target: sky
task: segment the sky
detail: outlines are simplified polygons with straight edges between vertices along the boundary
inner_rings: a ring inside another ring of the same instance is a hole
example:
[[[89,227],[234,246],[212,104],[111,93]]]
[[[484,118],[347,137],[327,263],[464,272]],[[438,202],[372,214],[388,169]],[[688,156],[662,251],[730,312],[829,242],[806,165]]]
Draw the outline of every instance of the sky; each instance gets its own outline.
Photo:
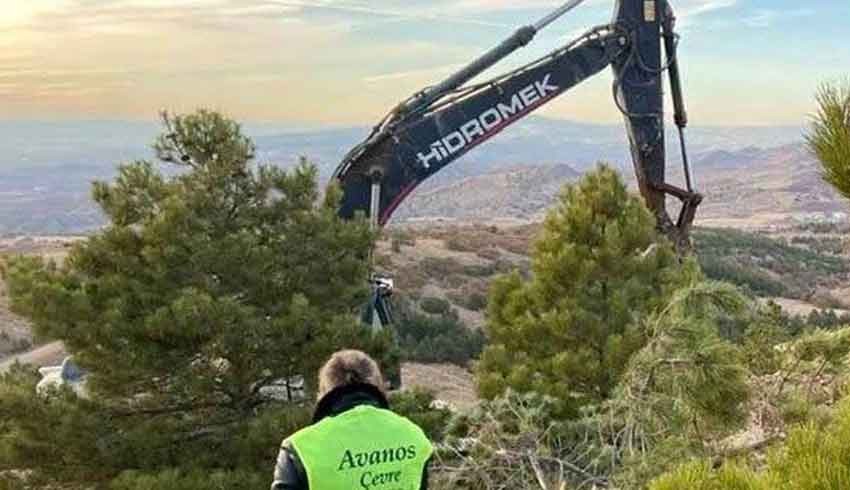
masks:
[[[153,121],[162,108],[182,113],[200,107],[214,108],[244,121],[327,126],[372,124],[404,97],[443,78],[511,34],[516,27],[533,22],[561,2],[545,0],[0,0],[0,120],[124,119]],[[670,0],[680,20],[680,55],[689,114],[694,125],[801,125],[814,109],[814,93],[820,83],[841,81],[850,75],[850,43],[846,42],[850,16],[850,0]],[[544,116],[594,123],[617,123],[622,119],[611,99],[611,75],[606,71],[540,109]],[[610,22],[614,0],[590,0],[545,30],[535,41],[492,73],[521,65],[564,44],[591,26]]]

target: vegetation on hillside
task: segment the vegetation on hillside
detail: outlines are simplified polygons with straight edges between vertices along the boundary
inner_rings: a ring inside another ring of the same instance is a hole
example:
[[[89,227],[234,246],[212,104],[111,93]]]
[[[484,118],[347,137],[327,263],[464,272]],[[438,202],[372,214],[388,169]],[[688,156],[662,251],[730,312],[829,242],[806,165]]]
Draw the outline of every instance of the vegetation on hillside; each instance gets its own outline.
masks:
[[[316,169],[306,163],[289,172],[253,163],[254,146],[235,123],[215,113],[203,111],[191,115],[165,118],[166,129],[154,145],[161,163],[176,167],[177,172],[162,173],[154,163],[141,161],[121,166],[116,181],[95,183],[93,195],[111,225],[74,246],[63,266],[28,257],[11,258],[5,274],[14,310],[31,319],[38,334],[63,341],[79,365],[89,373],[85,401],[62,389],[43,399],[35,394],[36,375],[20,368],[0,380],[0,471],[29,470],[29,485],[107,485],[111,480],[113,488],[209,488],[213,481],[229,488],[256,487],[267,480],[280,439],[309,420],[304,408],[283,402],[303,381],[310,397],[318,366],[338,347],[361,347],[381,359],[389,349],[389,338],[368,336],[352,314],[368,294],[363,280],[373,237],[365,220],[343,221],[336,214],[339,192],[331,188],[320,202]],[[211,478],[200,487],[194,486],[200,474]]]
[[[469,327],[462,322],[449,302],[441,298],[427,297],[421,299],[418,308],[403,296],[395,296],[394,303],[396,317],[394,326],[404,358],[409,361],[431,363],[453,363],[464,367],[480,355],[486,341],[484,334],[479,329]]]
[[[611,246],[623,228],[623,211],[604,214],[606,199],[620,184],[616,179],[604,180],[605,170],[590,175],[568,191],[550,215],[533,251],[531,277],[524,279],[515,273],[496,280],[492,289],[487,327],[491,342],[477,368],[480,387],[487,398],[478,411],[454,419],[446,451],[441,452],[437,488],[494,489],[505,485],[520,489],[645,488],[651,480],[693,459],[721,464],[728,458],[747,457],[779,443],[787,432],[800,423],[820,423],[842,415],[831,408],[843,391],[848,372],[847,359],[850,347],[850,324],[834,312],[813,311],[807,318],[788,316],[775,304],[760,305],[729,284],[707,280],[690,264],[670,266],[665,277],[671,286],[653,291],[648,301],[619,317],[610,310],[626,302],[624,294],[601,303],[598,285],[620,280],[619,291],[641,291],[623,286],[635,281],[646,287],[653,271],[631,266],[641,247]],[[701,238],[712,255],[754,260],[751,264],[778,276],[801,274],[812,280],[846,272],[844,260],[752,235],[705,229]],[[634,348],[618,357],[622,365],[612,366],[596,361],[620,345],[627,329],[637,333]],[[595,367],[610,377],[592,391],[579,383],[593,375]],[[690,488],[683,479],[666,488]],[[603,266],[614,262],[621,266],[614,271]],[[732,276],[752,292],[752,284]],[[598,319],[616,319],[610,327]],[[799,468],[808,464],[803,460],[794,463]]]
[[[759,234],[729,229],[698,228],[693,234],[701,268],[708,277],[733,283],[748,289],[756,295],[805,299],[810,298],[821,284],[829,284],[830,279],[850,272],[850,262],[844,257],[796,246]]]
[[[772,236],[763,233],[723,228],[695,228],[694,235],[699,265],[708,278],[736,284],[750,295],[769,298],[789,298],[809,302],[826,310],[832,308],[849,309],[850,303],[829,291],[838,286],[850,284],[850,237],[840,225],[804,225],[790,232],[789,238]],[[472,225],[436,225],[426,228],[395,229],[392,240],[400,246],[390,257],[389,269],[394,274],[400,289],[412,296],[434,293],[435,289],[441,290],[454,307],[472,311],[483,311],[489,286],[497,276],[515,269],[525,278],[532,272],[528,255],[535,237],[539,236],[541,229],[539,225],[515,227]],[[436,242],[440,246],[439,255],[417,248],[417,240]],[[402,235],[406,241],[403,247],[396,239]]]
[[[795,445],[799,426],[808,427],[807,448],[783,460],[793,478],[806,474],[810,483],[829,478],[829,467],[810,464],[821,453],[814,443],[825,423],[850,423],[850,411],[833,408],[845,391],[850,350],[850,329],[804,333],[795,337],[776,328],[773,308],[759,308],[727,284],[699,281],[677,292],[667,304],[646,319],[647,329],[652,332],[646,346],[632,355],[620,382],[605,401],[585,406],[576,418],[563,418],[557,399],[531,392],[522,394],[509,390],[468,414],[460,414],[451,421],[445,448],[439,453],[436,489],[498,489],[507,481],[510,488],[528,490],[611,488],[642,489],[657,477],[656,488],[797,488],[792,486],[724,487],[726,470],[714,474],[710,467],[745,468],[751,460],[757,469],[765,450],[784,456],[783,440],[790,431],[790,445]],[[736,343],[719,336],[719,323],[731,316],[745,324],[747,330]],[[690,462],[705,473],[698,476],[716,485],[698,486]],[[828,451],[838,448],[839,433]],[[840,451],[826,458],[842,458]]]
[[[833,312],[814,312],[807,317],[808,324],[832,330],[816,330],[790,342],[782,338],[791,331],[782,332],[769,323],[753,326],[748,336],[750,366],[755,374],[763,375],[753,390],[762,402],[762,410],[756,415],[765,416],[764,406],[778,399],[778,415],[792,428],[785,442],[769,451],[766,460],[753,464],[745,458],[736,460],[706,460],[690,462],[655,480],[650,486],[650,490],[670,490],[684,488],[707,490],[735,488],[752,490],[769,489],[845,489],[850,483],[850,470],[847,440],[850,435],[850,398],[845,395],[850,348],[850,317],[840,317]],[[808,146],[821,163],[824,179],[843,195],[850,198],[850,86],[824,85],[817,96],[818,110],[807,136]],[[833,258],[825,261],[797,254],[800,260],[809,259],[793,273],[799,280],[813,282],[823,275],[836,272]],[[845,251],[843,239],[810,236],[793,240],[813,250],[835,254]],[[831,408],[839,394],[846,397],[836,408]],[[833,330],[843,323],[844,329]]]
[[[449,447],[440,454],[439,488],[495,489],[507,481],[509,487],[526,490],[539,489],[639,488],[654,476],[691,456],[706,455],[706,450],[744,422],[749,394],[741,349],[718,336],[716,322],[719,316],[735,313],[744,314],[746,300],[732,288],[722,284],[698,281],[681,290],[655,312],[640,321],[647,332],[647,342],[627,362],[620,381],[606,398],[585,405],[574,417],[564,417],[561,400],[532,391],[520,393],[510,389],[469,414],[456,417],[450,427]],[[460,453],[453,449],[459,446],[466,448]]]
[[[84,398],[64,388],[36,394],[37,372],[19,365],[0,377],[0,488],[233,489],[267,487],[280,440],[310,423],[310,404],[291,395],[302,390],[310,400],[317,367],[336,348],[363,348],[385,363],[399,354],[409,360],[473,365],[483,400],[473,411],[453,413],[424,391],[393,393],[392,406],[419,424],[438,445],[431,472],[435,490],[519,490],[787,488],[840,488],[850,477],[844,440],[850,435],[850,398],[845,400],[850,346],[850,317],[818,310],[803,318],[788,315],[775,303],[761,304],[754,295],[808,298],[850,271],[831,236],[807,236],[788,243],[749,233],[710,229],[696,232],[698,259],[680,260],[655,228],[653,217],[612,168],[603,165],[566,187],[541,228],[472,227],[474,232],[394,230],[379,266],[401,265],[395,334],[369,334],[357,324],[356,312],[367,294],[363,283],[375,237],[364,220],[342,221],[335,215],[340,192],[333,187],[322,197],[316,185],[316,169],[305,163],[289,172],[253,163],[254,147],[235,123],[213,112],[165,118],[166,130],[154,145],[161,165],[177,166],[167,173],[150,161],[123,165],[115,181],[95,183],[93,195],[111,224],[75,247],[62,265],[30,257],[10,258],[4,269],[13,308],[31,320],[40,335],[62,340],[89,375]],[[411,260],[403,254],[424,239],[443,243],[439,253]],[[464,322],[487,312],[484,332]]]

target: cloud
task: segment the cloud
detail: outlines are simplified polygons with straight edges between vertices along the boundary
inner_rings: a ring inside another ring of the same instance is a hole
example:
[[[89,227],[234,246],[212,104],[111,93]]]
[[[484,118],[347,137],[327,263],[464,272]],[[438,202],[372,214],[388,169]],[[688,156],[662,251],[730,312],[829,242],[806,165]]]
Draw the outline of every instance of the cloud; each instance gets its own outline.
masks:
[[[381,7],[380,2],[364,3],[341,2],[330,0],[269,0],[278,5],[299,8],[305,13],[311,10],[321,10],[346,14],[370,15],[382,19],[390,18],[400,20],[423,21],[436,21],[457,24],[463,24],[503,28],[509,25],[470,17],[447,14],[443,4],[435,2],[429,7],[405,5],[401,8]]]
[[[465,65],[456,63],[431,68],[417,69],[397,71],[368,76],[363,78],[363,82],[370,84],[385,82],[408,78],[437,78],[438,75],[448,75],[459,69]]]
[[[450,0],[449,5],[450,9],[459,10],[489,12],[502,10],[531,9],[552,10],[566,3],[565,0],[527,0],[523,1],[509,0]],[[672,6],[679,16],[684,17],[701,15],[716,10],[733,6],[737,3],[737,0],[676,0]],[[599,7],[606,6],[614,9],[614,0],[586,0],[579,7]]]
[[[749,27],[756,28],[766,28],[781,20],[812,16],[816,13],[813,9],[807,8],[801,8],[797,9],[786,10],[764,9],[759,9],[743,19],[743,23]]]
[[[456,0],[451,7],[458,10],[477,11],[510,10],[517,9],[531,9],[535,8],[548,9],[553,9],[563,4],[564,2],[549,0],[527,0],[523,1],[507,0]],[[599,3],[591,0],[586,3]]]
[[[5,0],[0,13],[0,105],[9,115],[44,116],[89,114],[107,117],[149,117],[161,107],[193,108],[197,106],[217,107],[243,119],[277,119],[359,123],[377,118],[404,97],[456,70],[523,23],[534,21],[566,0]],[[748,2],[736,0],[672,0],[681,26],[712,27],[728,21],[728,27],[765,27],[782,21],[788,15],[807,15],[803,9],[790,12],[774,9],[744,10]],[[606,22],[616,0],[586,0],[557,38],[572,38],[589,28],[587,17]],[[545,39],[505,63],[519,63],[545,52],[555,41],[555,28]],[[601,82],[565,100],[598,100],[608,96]],[[583,105],[580,114],[602,113],[592,104]],[[552,105],[552,114],[563,113],[567,105]]]
[[[684,17],[691,16],[697,16],[706,14],[718,10],[735,6],[737,4],[737,0],[684,0],[686,1],[676,2],[674,9],[676,9],[679,15]]]
[[[273,4],[265,0],[178,0],[171,2],[162,2],[158,0],[110,0],[77,0],[74,4],[65,8],[42,12],[32,17],[25,28],[41,31],[107,31],[116,32],[126,27],[138,27],[151,28],[167,25],[179,28],[196,27],[224,28],[235,23],[248,21],[256,22],[281,18],[295,9]]]

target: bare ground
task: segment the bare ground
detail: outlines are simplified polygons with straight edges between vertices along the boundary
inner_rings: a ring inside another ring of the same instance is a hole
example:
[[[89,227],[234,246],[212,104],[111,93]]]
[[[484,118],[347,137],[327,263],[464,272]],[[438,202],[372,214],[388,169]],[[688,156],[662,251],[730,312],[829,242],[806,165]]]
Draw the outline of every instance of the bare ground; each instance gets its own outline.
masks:
[[[62,342],[53,342],[23,353],[17,354],[0,361],[0,375],[4,372],[16,362],[23,364],[29,364],[38,367],[59,365],[67,355]]]
[[[406,389],[422,388],[432,392],[437,399],[447,402],[457,409],[464,410],[474,407],[478,401],[475,388],[473,374],[469,371],[456,365],[446,364],[429,364],[405,363],[402,367],[402,380]]]

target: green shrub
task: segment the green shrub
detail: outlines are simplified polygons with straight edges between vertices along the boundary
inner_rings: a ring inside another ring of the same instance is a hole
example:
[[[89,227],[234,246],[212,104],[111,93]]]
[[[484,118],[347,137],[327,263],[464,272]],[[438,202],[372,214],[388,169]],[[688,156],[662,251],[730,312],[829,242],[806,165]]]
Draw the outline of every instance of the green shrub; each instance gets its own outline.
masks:
[[[805,322],[810,326],[823,329],[834,329],[838,327],[843,327],[850,326],[850,313],[845,313],[839,316],[833,309],[829,309],[817,310],[812,310],[806,318]]]
[[[734,464],[725,464],[720,470],[713,470],[707,462],[691,462],[655,480],[650,486],[649,490],[677,490],[681,489],[714,490],[738,489],[755,490],[844,490],[850,483],[850,434],[850,399],[844,399],[839,406],[834,420],[825,427],[810,423],[791,431],[784,446],[775,448],[770,452],[766,467],[759,472]]]
[[[773,278],[760,269],[741,265],[728,258],[722,258],[706,255],[700,257],[699,261],[702,269],[706,276],[712,279],[729,282],[748,289],[757,295],[764,296],[794,296],[782,282]]]
[[[475,277],[482,277],[484,278],[493,276],[497,274],[504,273],[511,271],[515,267],[510,262],[504,261],[494,261],[489,263],[481,265],[468,265],[464,266],[464,275]]]
[[[464,266],[464,274],[474,277],[488,277],[493,275],[497,272],[493,264],[487,264],[485,265],[468,265]]]
[[[430,318],[420,315],[403,322],[399,322],[398,328],[402,349],[407,359],[413,361],[431,363],[448,362],[463,366],[479,356],[486,342],[484,335],[478,329],[469,329],[455,319],[444,317]]]
[[[135,471],[126,471],[113,481],[109,487],[112,490],[144,490],[157,489],[180,490],[249,490],[268,487],[270,479],[270,472],[250,472],[239,470],[217,471],[209,471],[197,470],[187,471],[176,469],[170,469],[155,473],[147,473]]]
[[[741,344],[745,360],[750,371],[757,375],[764,375],[773,373],[779,370],[781,366],[781,352],[777,350],[776,346],[787,339],[787,335],[779,325],[765,322],[751,326],[745,334]]]
[[[799,424],[808,420],[811,416],[814,405],[810,400],[797,394],[793,394],[780,405],[780,412],[783,420],[786,424],[791,425]]]
[[[749,469],[735,464],[725,465],[717,472],[712,469],[710,462],[704,461],[699,461],[684,465],[670,473],[654,481],[649,490],[766,490],[770,488],[759,482],[756,476]]]
[[[758,295],[767,296],[781,296],[805,299],[818,284],[822,284],[831,277],[850,271],[850,262],[845,258],[821,252],[818,247],[807,248],[796,246],[759,234],[730,229],[701,228],[694,231],[694,239],[700,264],[708,277],[745,286]]]
[[[434,394],[421,388],[396,392],[390,395],[390,406],[397,413],[406,417],[422,428],[431,441],[438,442],[443,440],[448,422],[452,415],[451,411],[445,408],[434,408],[433,403],[435,399]]]
[[[462,235],[457,235],[448,238],[445,242],[446,248],[449,250],[460,252],[476,252],[476,245],[475,241],[465,237]]]
[[[467,296],[467,300],[464,306],[471,310],[476,311],[481,311],[486,307],[487,303],[487,298],[485,294],[474,292]]]
[[[599,402],[610,396],[631,356],[646,343],[646,330],[639,320],[647,317],[681,287],[689,270],[695,268],[692,261],[684,268],[669,244],[663,241],[644,258],[641,253],[659,241],[654,219],[641,200],[629,193],[620,175],[607,165],[600,165],[596,170],[589,172],[577,183],[565,186],[557,202],[549,211],[532,253],[533,275],[527,280],[516,272],[498,278],[491,284],[486,328],[490,342],[476,368],[479,393],[484,398],[499,397],[508,387],[520,392],[535,392],[559,399],[564,417],[576,417],[582,407]]]
[[[408,360],[419,362],[448,362],[464,366],[479,356],[486,342],[486,338],[480,330],[467,328],[458,318],[454,309],[448,313],[425,315],[417,312],[405,297],[399,297],[396,302],[396,331],[404,357]],[[445,300],[440,300],[439,311],[446,311]]]
[[[420,300],[420,306],[425,313],[436,315],[447,315],[451,310],[451,304],[445,299],[434,297],[425,297]]]
[[[448,297],[454,304],[473,311],[481,311],[485,309],[487,304],[487,297],[485,293],[472,290],[469,288],[465,288],[462,290],[448,293]]]
[[[456,260],[452,258],[426,257],[420,261],[419,266],[425,275],[430,278],[439,280],[454,274],[464,274],[464,266]]]
[[[791,244],[804,246],[810,250],[819,253],[838,255],[842,254],[844,250],[844,243],[842,239],[838,237],[804,236],[796,236],[791,239]]]

